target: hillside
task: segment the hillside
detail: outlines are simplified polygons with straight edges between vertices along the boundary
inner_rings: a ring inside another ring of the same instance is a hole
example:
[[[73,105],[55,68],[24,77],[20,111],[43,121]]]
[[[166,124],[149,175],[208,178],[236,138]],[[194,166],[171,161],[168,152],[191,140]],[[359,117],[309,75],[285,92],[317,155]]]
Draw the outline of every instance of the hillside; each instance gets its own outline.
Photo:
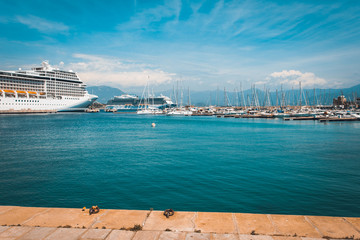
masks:
[[[115,88],[107,86],[94,86],[90,87],[87,87],[88,92],[91,94],[97,95],[99,97],[97,100],[97,102],[105,104],[107,103],[107,101],[115,96],[118,96],[124,94],[124,92],[117,88]]]

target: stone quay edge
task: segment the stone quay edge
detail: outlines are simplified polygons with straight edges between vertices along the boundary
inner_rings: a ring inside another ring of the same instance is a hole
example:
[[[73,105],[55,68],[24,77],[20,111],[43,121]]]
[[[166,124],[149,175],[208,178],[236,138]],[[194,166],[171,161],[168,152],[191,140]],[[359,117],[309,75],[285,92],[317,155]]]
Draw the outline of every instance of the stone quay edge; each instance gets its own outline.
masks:
[[[360,239],[360,218],[346,217],[312,216],[292,215],[234,213],[204,212],[195,212],[175,211],[174,215],[167,218],[163,215],[163,211],[143,210],[121,210],[101,209],[98,213],[89,215],[89,209],[63,208],[23,207],[15,206],[0,206],[0,240],[10,239],[19,240],[31,239],[38,240],[78,239],[133,240],[142,239],[146,240],[177,239],[186,240],[191,239],[228,240],[236,239],[241,240],[306,240],[329,239]]]

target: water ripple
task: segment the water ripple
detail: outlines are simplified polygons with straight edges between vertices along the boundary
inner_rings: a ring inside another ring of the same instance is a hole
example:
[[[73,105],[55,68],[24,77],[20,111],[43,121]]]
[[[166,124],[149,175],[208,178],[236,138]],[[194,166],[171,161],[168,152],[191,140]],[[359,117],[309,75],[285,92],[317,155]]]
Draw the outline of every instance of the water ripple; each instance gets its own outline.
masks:
[[[171,208],[190,211],[220,211],[341,216],[360,216],[360,207],[357,203],[360,196],[360,174],[359,123],[336,125],[326,125],[313,122],[288,122],[264,119],[230,119],[206,117],[175,117],[102,114],[67,114],[20,116],[0,116],[0,205],[11,205],[63,207],[82,207],[96,204],[104,208],[139,209],[160,209]],[[150,128],[151,122],[156,122],[157,128]]]

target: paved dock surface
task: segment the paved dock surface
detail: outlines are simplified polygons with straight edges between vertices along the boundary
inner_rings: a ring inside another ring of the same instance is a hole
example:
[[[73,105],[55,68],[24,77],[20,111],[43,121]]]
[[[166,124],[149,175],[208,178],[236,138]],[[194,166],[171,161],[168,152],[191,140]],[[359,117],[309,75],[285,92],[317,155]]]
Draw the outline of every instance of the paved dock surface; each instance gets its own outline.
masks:
[[[0,206],[0,240],[38,240],[81,239],[104,240],[164,240],[168,239],[195,240],[303,240],[332,239],[360,239],[360,218],[311,216],[229,213],[199,212],[175,212],[174,216],[166,218],[161,211],[111,210],[100,210],[98,214],[89,215],[88,210],[63,208],[40,208],[30,207]]]

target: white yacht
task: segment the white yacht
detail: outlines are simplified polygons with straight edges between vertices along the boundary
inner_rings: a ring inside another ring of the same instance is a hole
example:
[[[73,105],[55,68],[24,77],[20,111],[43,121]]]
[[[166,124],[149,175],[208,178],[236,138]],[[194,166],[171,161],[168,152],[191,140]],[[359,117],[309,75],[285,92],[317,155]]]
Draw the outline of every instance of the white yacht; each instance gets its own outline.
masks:
[[[51,67],[47,61],[43,61],[41,67],[36,67],[31,70],[5,71],[0,71],[0,111],[28,111],[46,110],[53,111],[83,111],[89,107],[98,97],[90,94],[86,91],[86,85],[80,79],[77,74],[71,71],[64,71]]]
[[[178,115],[189,116],[193,114],[194,113],[190,110],[183,108],[175,108],[171,110],[165,115],[171,116]]]

